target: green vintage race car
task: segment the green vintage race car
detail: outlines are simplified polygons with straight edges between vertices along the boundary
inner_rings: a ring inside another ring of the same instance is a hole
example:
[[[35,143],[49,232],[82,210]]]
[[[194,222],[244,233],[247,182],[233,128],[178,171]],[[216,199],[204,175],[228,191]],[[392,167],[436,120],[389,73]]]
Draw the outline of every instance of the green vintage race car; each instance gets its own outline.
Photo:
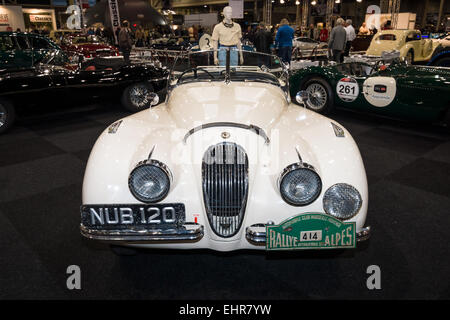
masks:
[[[349,62],[338,64],[307,67],[294,72],[290,78],[290,92],[293,102],[299,90],[305,90],[310,94],[305,106],[319,113],[326,114],[338,107],[374,113],[389,117],[433,123],[444,123],[450,126],[450,68],[419,66],[412,66],[399,59],[395,59],[388,64],[380,60],[373,62]]]

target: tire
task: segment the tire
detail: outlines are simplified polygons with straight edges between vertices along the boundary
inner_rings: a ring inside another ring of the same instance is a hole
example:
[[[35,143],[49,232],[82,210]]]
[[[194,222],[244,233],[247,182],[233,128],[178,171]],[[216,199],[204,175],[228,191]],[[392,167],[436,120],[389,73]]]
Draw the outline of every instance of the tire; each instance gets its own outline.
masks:
[[[15,120],[15,111],[14,107],[10,101],[4,99],[0,99],[0,134],[1,134],[7,131],[13,124]]]
[[[414,62],[414,54],[413,50],[409,50],[407,54],[406,55],[406,60],[408,63],[408,64],[412,65]]]
[[[141,111],[149,107],[150,107],[150,103],[145,96],[154,91],[153,85],[146,83],[134,83],[126,88],[123,93],[121,101],[124,108],[134,113],[135,112]]]
[[[113,253],[118,256],[132,256],[137,255],[138,251],[136,249],[129,247],[120,246],[114,245],[110,245],[110,248]]]
[[[314,77],[306,81],[300,86],[300,90],[305,90],[312,95],[305,104],[307,108],[321,114],[328,114],[332,112],[334,108],[333,93],[332,89],[328,82],[324,79],[319,77]]]

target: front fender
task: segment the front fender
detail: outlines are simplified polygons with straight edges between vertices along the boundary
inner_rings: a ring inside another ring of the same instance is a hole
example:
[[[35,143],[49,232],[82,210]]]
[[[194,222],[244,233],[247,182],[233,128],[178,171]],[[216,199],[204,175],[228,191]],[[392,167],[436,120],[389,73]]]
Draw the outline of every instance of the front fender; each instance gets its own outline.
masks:
[[[175,126],[166,111],[166,106],[163,104],[151,109],[143,111],[117,121],[115,123],[121,122],[116,132],[112,134],[108,127],[98,138],[90,154],[86,168],[84,178],[82,196],[83,204],[106,203],[132,203],[136,202],[128,188],[128,178],[129,174],[139,161],[146,160],[154,146],[152,158],[161,159],[165,162],[170,159],[167,155],[171,137],[171,133]]]

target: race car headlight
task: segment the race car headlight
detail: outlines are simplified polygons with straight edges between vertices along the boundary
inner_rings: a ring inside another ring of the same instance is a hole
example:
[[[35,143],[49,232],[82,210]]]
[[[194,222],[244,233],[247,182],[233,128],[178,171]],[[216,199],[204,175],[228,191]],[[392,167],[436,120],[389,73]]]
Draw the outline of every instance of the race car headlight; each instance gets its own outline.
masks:
[[[322,183],[319,176],[312,167],[305,164],[293,164],[284,169],[279,181],[280,192],[284,201],[291,205],[298,206],[304,206],[313,202],[320,195],[322,187]]]
[[[343,220],[349,219],[356,215],[359,211],[362,205],[362,199],[360,194],[356,188],[348,184],[343,183],[339,183],[330,187],[325,193],[323,199],[323,207],[326,213],[336,218]]]
[[[159,202],[167,196],[170,188],[171,175],[166,165],[156,160],[148,160],[138,164],[131,173],[129,177],[129,188],[134,197],[140,201],[150,203]]]

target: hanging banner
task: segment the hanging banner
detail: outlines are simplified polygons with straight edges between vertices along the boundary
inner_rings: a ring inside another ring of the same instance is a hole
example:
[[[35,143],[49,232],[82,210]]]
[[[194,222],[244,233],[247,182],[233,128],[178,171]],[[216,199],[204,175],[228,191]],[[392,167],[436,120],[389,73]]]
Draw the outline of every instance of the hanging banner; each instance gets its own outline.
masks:
[[[109,7],[110,11],[111,23],[115,41],[116,44],[118,44],[118,41],[116,33],[117,28],[120,27],[120,20],[118,4],[118,0],[108,0]]]
[[[244,0],[229,0],[229,6],[232,7],[232,18],[235,19],[242,19],[244,16]]]

